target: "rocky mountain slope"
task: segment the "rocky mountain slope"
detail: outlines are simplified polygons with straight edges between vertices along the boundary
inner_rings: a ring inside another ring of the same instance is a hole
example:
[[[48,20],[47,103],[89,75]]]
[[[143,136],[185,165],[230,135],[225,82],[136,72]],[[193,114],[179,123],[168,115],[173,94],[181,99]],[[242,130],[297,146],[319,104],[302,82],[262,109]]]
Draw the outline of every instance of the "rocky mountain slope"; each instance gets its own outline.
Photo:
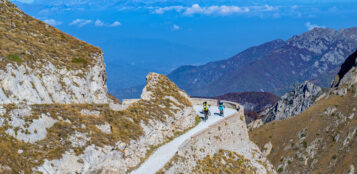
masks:
[[[262,45],[248,49],[237,55],[229,59],[217,62],[213,62],[200,66],[186,66],[178,68],[168,75],[178,86],[188,92],[188,94],[196,96],[214,96],[223,94],[229,92],[256,91],[268,91],[277,94],[283,94],[293,88],[298,84],[306,80],[311,80],[322,86],[329,86],[330,82],[347,56],[351,54],[357,47],[357,28],[342,29],[337,31],[332,29],[324,28],[316,28],[305,33],[291,38],[285,42],[281,40],[272,41]]]
[[[308,109],[300,114],[292,118],[280,121],[274,121],[264,125],[262,127],[255,129],[249,133],[252,140],[262,149],[269,149],[268,159],[270,160],[279,172],[286,173],[347,173],[351,174],[356,172],[357,162],[356,154],[357,140],[356,136],[357,128],[357,121],[356,116],[357,106],[356,93],[357,73],[356,69],[357,51],[346,59],[334,81],[331,89],[327,94]]]
[[[148,83],[142,99],[123,110],[117,110],[110,104],[58,104],[16,105],[12,104],[1,105],[0,126],[1,141],[0,150],[0,173],[31,173],[35,172],[52,173],[80,173],[105,171],[125,173],[138,165],[151,153],[154,148],[180,134],[196,124],[196,115],[187,95],[180,90],[164,76],[151,73],[148,77]]]
[[[295,90],[285,94],[285,95],[281,97],[281,100],[280,100],[273,106],[260,113],[264,119],[263,119],[265,123],[270,122],[276,120],[283,120],[299,114],[310,107],[323,93],[321,87],[318,86],[308,81],[305,81],[296,87]]]
[[[147,76],[147,82],[142,99],[130,105],[123,105],[107,93],[105,67],[102,51],[98,48],[91,46],[25,14],[7,0],[0,0],[0,89],[0,173],[84,173],[104,171],[118,173],[126,173],[140,164],[157,146],[170,140],[196,124],[196,114],[188,96],[165,76],[153,73]]]
[[[240,110],[239,113],[229,117],[219,122],[205,130],[193,136],[180,146],[179,150],[175,156],[171,160],[159,173],[258,173],[262,174],[267,173],[276,173],[272,165],[266,159],[264,155],[255,144],[250,141],[243,114],[243,110]]]

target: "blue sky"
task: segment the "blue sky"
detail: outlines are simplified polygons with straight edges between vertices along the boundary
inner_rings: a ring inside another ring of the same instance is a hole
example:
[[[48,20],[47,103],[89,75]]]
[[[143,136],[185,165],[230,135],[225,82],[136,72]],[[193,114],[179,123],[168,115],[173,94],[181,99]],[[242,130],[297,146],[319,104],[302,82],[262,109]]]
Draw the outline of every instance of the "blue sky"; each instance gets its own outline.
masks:
[[[27,13],[76,37],[102,48],[104,52],[107,65],[109,89],[124,88],[144,83],[146,73],[152,71],[167,73],[180,65],[191,64],[196,65],[227,58],[249,47],[280,38],[285,40],[295,35],[305,32],[314,27],[327,27],[337,29],[357,26],[357,1],[347,0],[336,1],[328,0],[275,0],[271,1],[263,0],[248,1],[243,0],[127,0],[19,0],[11,0]]]

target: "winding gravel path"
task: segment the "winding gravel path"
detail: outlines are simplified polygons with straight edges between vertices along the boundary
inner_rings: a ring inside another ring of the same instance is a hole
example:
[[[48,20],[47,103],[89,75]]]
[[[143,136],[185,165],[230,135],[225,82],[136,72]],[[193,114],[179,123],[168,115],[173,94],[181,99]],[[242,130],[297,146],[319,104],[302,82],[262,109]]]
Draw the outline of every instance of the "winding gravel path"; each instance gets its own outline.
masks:
[[[174,139],[168,143],[158,148],[140,167],[136,170],[131,173],[132,174],[154,174],[164,166],[175,154],[178,150],[179,146],[185,141],[198,132],[207,128],[223,118],[225,118],[214,113],[219,113],[218,108],[217,106],[212,106],[211,105],[210,110],[212,114],[211,115],[206,122],[202,121],[195,127],[190,130],[184,134]],[[237,112],[236,110],[228,108],[227,107],[224,111],[224,115],[227,116],[231,115]],[[199,112],[202,111],[202,106],[195,105],[194,108],[198,114],[202,117],[204,116]]]

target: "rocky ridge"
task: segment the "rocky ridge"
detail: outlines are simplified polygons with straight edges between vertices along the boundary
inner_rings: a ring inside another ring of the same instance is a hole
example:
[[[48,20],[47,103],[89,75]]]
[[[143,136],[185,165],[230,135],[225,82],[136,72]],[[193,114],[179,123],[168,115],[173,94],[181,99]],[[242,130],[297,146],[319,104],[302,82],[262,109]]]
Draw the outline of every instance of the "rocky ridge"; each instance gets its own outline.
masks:
[[[350,174],[355,173],[355,168],[357,165],[356,151],[357,141],[356,135],[357,129],[357,120],[355,116],[357,111],[356,88],[357,79],[356,69],[357,51],[350,56],[346,60],[342,66],[329,92],[309,108],[297,116],[284,120],[271,122],[251,131],[250,136],[255,143],[262,149],[266,149],[269,146],[271,150],[267,157],[272,163],[278,171],[285,173],[339,173]]]
[[[282,96],[280,100],[273,106],[260,113],[264,118],[263,120],[265,123],[270,122],[276,120],[281,120],[289,118],[299,114],[310,107],[323,93],[322,89],[318,86],[311,82],[307,81],[305,81],[297,86],[294,90]]]

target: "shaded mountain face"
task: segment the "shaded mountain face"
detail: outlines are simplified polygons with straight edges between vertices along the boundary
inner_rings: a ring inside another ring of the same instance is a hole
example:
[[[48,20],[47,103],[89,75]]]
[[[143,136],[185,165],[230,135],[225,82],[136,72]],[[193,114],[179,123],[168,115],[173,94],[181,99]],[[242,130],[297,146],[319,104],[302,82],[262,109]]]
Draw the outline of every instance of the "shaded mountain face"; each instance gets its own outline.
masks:
[[[350,55],[342,65],[340,70],[337,75],[333,83],[332,82],[332,87],[338,87],[340,85],[341,81],[348,72],[357,65],[357,59],[356,61],[357,55],[357,51],[356,51],[351,55]]]
[[[178,68],[167,76],[191,95],[200,96],[214,96],[230,92],[253,91],[267,91],[281,95],[292,89],[298,84],[305,80],[311,80],[322,86],[328,86],[347,56],[351,54],[357,47],[357,28],[342,29],[337,31],[332,29],[316,28],[298,36],[295,36],[285,42],[280,40],[276,40],[259,46],[250,48],[231,58],[223,61],[213,62],[200,66],[186,66]]]
[[[355,173],[357,165],[356,151],[357,143],[357,116],[357,93],[356,93],[357,79],[356,63],[357,56],[356,52],[346,59],[341,68],[333,84],[337,84],[331,88],[327,95],[300,114],[289,119],[270,122],[250,132],[251,139],[262,149],[269,147],[268,159],[272,162],[277,171],[284,173],[346,173],[350,174]]]

